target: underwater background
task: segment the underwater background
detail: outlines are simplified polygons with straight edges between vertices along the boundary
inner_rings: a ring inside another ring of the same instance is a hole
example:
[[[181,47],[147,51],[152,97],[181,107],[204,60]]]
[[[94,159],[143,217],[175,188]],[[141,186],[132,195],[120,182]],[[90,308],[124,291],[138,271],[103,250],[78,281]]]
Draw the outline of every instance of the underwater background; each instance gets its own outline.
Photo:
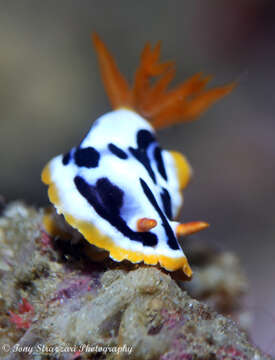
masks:
[[[239,256],[250,280],[250,289],[246,308],[254,314],[252,334],[255,343],[267,352],[275,354],[275,203],[274,199],[275,179],[275,2],[265,0],[241,0],[237,2],[196,0],[192,1],[134,1],[118,0],[114,2],[84,0],[77,2],[66,0],[39,2],[32,0],[0,0],[0,194],[8,201],[18,198],[39,206],[48,204],[46,189],[40,181],[40,172],[45,163],[56,154],[65,152],[80,141],[96,118],[111,109],[101,82],[96,56],[91,44],[90,35],[92,31],[97,31],[111,50],[122,72],[131,80],[139,60],[140,53],[146,41],[154,43],[163,39],[162,60],[174,60],[178,66],[174,85],[198,72],[214,75],[211,85],[221,85],[235,80],[239,84],[232,93],[214,106],[197,121],[174,126],[157,133],[162,147],[184,152],[194,169],[194,178],[185,192],[185,202],[181,218],[185,221],[202,220],[211,223],[210,229],[186,241],[209,242],[224,250],[231,250]]]

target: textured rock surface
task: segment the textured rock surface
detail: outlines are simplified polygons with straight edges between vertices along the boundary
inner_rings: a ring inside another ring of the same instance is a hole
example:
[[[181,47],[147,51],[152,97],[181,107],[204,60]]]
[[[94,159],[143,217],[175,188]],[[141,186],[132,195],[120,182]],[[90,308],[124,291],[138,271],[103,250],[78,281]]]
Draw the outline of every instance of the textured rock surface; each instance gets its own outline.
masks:
[[[207,249],[194,250],[191,260],[196,270],[194,278],[189,284],[174,281],[171,276],[156,268],[126,264],[116,264],[109,260],[99,263],[93,262],[89,257],[85,240],[75,244],[57,238],[52,240],[44,231],[42,224],[42,213],[18,203],[13,203],[6,208],[0,220],[0,270],[1,274],[0,293],[0,348],[4,344],[26,346],[42,345],[50,347],[64,345],[72,346],[85,344],[109,347],[126,345],[132,349],[131,353],[120,352],[119,359],[146,359],[175,360],[209,359],[214,360],[237,359],[258,360],[271,358],[263,354],[249,343],[247,336],[231,319],[217,313],[213,309],[233,314],[241,310],[240,295],[246,291],[246,282],[235,257],[231,254],[216,253]],[[109,352],[89,353],[72,348],[70,352],[50,354],[40,353],[28,355],[27,352],[0,354],[7,359],[85,359],[118,359],[118,354]],[[190,294],[195,297],[204,301],[195,300]]]

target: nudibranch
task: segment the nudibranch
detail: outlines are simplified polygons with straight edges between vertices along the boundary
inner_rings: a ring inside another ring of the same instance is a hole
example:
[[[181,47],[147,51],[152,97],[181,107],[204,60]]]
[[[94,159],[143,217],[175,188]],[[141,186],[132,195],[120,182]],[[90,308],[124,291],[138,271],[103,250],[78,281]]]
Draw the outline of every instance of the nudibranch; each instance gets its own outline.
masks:
[[[99,117],[93,124],[90,130],[78,146],[73,148],[64,155],[60,155],[52,159],[44,168],[42,174],[42,181],[49,186],[48,195],[58,214],[62,214],[68,224],[79,231],[88,242],[109,252],[110,257],[116,261],[128,260],[133,263],[143,262],[152,265],[159,265],[170,271],[182,270],[187,277],[191,277],[192,271],[177,238],[206,228],[209,224],[202,222],[194,222],[182,224],[175,220],[183,202],[182,191],[187,185],[191,175],[191,168],[184,156],[178,152],[162,150],[157,140],[155,129],[183,121],[191,121],[217,100],[230,92],[234,84],[226,85],[222,87],[204,90],[209,78],[198,73],[172,90],[167,88],[174,76],[175,68],[172,62],[159,63],[160,42],[153,49],[147,43],[142,53],[140,64],[136,72],[133,87],[129,86],[106,47],[97,34],[93,34],[93,41],[98,57],[103,82],[113,110]],[[157,77],[153,85],[151,80]]]

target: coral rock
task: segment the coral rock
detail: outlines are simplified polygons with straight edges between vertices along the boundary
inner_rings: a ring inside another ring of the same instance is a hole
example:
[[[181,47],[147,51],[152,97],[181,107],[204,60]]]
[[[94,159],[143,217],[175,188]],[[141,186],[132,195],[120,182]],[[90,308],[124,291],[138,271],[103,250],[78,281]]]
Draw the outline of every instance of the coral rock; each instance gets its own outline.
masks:
[[[250,343],[247,336],[234,321],[216,312],[204,302],[193,299],[183,288],[183,284],[175,281],[172,277],[157,268],[139,265],[116,264],[107,259],[100,263],[92,261],[86,251],[86,246],[81,241],[72,244],[66,240],[49,237],[43,229],[41,213],[20,203],[15,203],[8,206],[0,220],[0,235],[1,271],[0,294],[1,308],[0,319],[1,327],[0,346],[4,344],[35,347],[39,346],[49,347],[60,346],[65,343],[69,351],[48,354],[46,359],[118,359],[117,353],[111,352],[111,347],[127,348],[129,352],[120,352],[119,359],[168,360],[191,360],[195,359],[212,360],[263,360],[271,358],[263,354]],[[199,298],[200,290],[205,294],[214,282],[231,287],[230,302],[240,293],[232,290],[231,281],[226,278],[226,271],[219,271],[218,280],[206,278],[211,285],[199,285],[207,271],[198,266],[198,281],[189,290]],[[236,265],[233,259],[221,254],[215,266],[227,269]],[[33,359],[35,354],[10,352],[1,354],[7,359]],[[20,316],[28,322],[28,326],[19,326],[9,314]],[[98,346],[99,352],[86,353],[85,345]],[[35,359],[45,359],[46,353],[37,351]]]

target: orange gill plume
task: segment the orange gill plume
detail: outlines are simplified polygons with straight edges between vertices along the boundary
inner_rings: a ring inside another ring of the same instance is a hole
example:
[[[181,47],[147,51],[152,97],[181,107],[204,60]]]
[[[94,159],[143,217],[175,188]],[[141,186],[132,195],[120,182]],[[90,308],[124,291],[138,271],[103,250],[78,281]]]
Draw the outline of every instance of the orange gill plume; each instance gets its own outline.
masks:
[[[132,109],[151,122],[155,128],[159,128],[181,122],[186,122],[192,120],[206,110],[215,102],[230,92],[236,84],[234,83],[228,84],[223,86],[206,90],[205,88],[211,77],[203,77],[201,73],[196,74],[183,83],[172,89],[167,89],[175,74],[175,67],[173,62],[167,62],[163,63],[159,62],[161,42],[158,42],[154,49],[147,42],[141,55],[140,64],[136,71],[133,87],[131,88],[126,80],[119,70],[112,56],[102,41],[96,33],[93,33],[92,38],[97,54],[104,86],[113,108],[127,107]],[[151,80],[157,77],[157,79],[153,85]]]

